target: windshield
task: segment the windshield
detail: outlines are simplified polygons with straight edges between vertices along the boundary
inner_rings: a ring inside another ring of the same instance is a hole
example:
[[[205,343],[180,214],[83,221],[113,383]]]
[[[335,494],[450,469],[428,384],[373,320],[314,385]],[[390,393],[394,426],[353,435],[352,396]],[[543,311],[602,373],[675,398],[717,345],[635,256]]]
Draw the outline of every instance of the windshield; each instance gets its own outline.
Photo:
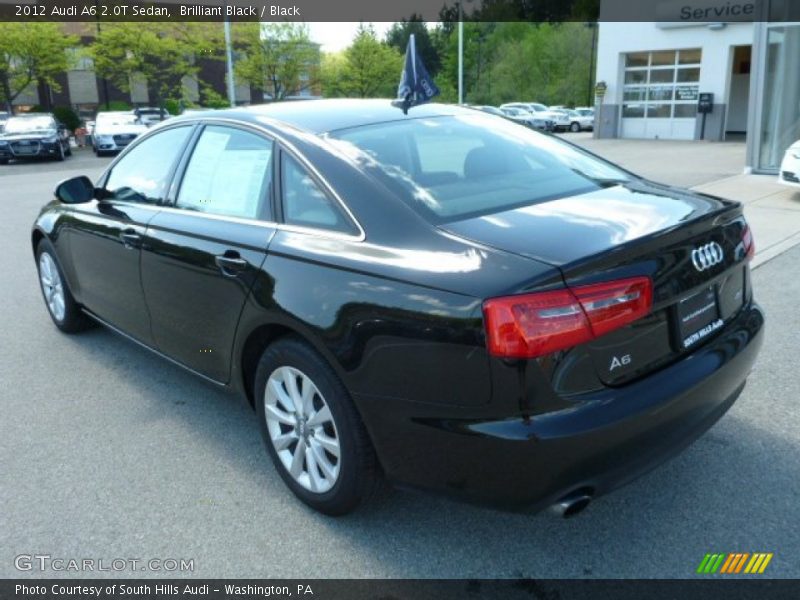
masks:
[[[361,163],[433,222],[447,222],[484,214],[489,214],[556,198],[579,194],[631,180],[627,173],[566,143],[499,118],[478,114],[472,115],[414,119],[340,130],[329,133],[330,142]]]
[[[5,128],[4,133],[9,134],[48,131],[55,130],[55,124],[52,118],[44,116],[40,117],[15,117],[10,119],[5,122]]]
[[[138,124],[138,117],[133,114],[118,114],[110,115],[99,113],[97,117],[96,123],[106,125],[121,125]]]

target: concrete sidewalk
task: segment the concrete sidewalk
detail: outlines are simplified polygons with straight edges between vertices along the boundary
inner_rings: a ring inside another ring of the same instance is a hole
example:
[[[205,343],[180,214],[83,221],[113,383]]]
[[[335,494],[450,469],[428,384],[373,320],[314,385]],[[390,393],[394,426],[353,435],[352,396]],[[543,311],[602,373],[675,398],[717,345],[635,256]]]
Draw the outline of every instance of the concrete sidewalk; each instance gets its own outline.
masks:
[[[800,243],[800,190],[780,185],[775,176],[753,175],[738,175],[695,186],[694,190],[713,195],[742,202],[744,206],[744,212],[753,232],[757,252],[751,265],[756,268]]]

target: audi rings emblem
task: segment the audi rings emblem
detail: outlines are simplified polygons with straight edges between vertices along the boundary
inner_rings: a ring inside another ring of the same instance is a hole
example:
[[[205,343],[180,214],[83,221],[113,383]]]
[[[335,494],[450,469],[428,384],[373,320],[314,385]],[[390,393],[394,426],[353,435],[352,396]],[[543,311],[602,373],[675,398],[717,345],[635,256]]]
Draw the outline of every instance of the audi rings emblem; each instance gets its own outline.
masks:
[[[691,250],[691,257],[692,263],[697,271],[701,272],[709,268],[722,262],[724,257],[724,253],[722,247],[716,242],[712,242]]]

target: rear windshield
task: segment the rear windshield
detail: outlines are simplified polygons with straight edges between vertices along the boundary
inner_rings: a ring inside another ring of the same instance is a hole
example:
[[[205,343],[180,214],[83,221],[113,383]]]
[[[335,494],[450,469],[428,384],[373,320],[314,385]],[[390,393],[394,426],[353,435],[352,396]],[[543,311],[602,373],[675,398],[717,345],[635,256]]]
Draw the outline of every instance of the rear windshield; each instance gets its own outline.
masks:
[[[579,194],[630,180],[630,176],[621,170],[553,137],[537,133],[528,128],[499,117],[478,114],[404,120],[335,131],[329,134],[332,143],[364,163],[366,167],[432,221],[439,223],[499,212],[556,198]]]

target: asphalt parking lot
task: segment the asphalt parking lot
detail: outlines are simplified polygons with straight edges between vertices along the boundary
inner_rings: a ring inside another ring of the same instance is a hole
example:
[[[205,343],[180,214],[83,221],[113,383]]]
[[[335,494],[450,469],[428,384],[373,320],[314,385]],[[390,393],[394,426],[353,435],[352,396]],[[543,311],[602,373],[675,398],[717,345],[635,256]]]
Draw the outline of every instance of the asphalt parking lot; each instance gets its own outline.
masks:
[[[244,402],[207,384],[105,329],[65,337],[52,325],[42,302],[29,240],[31,223],[59,180],[74,174],[98,175],[106,161],[84,150],[65,162],[0,166],[0,299],[2,303],[0,363],[0,577],[59,576],[65,573],[17,572],[13,563],[18,554],[44,554],[65,558],[194,559],[193,577],[431,577],[464,578],[523,577],[691,577],[706,552],[774,552],[767,574],[776,577],[800,577],[800,378],[797,367],[800,283],[800,246],[755,269],[753,278],[756,295],[768,314],[767,342],[746,389],[732,410],[708,433],[678,457],[626,487],[599,499],[575,519],[501,513],[416,493],[395,491],[370,509],[336,520],[311,512],[290,495],[264,452],[254,416]],[[164,576],[163,572],[125,573],[130,576]]]

